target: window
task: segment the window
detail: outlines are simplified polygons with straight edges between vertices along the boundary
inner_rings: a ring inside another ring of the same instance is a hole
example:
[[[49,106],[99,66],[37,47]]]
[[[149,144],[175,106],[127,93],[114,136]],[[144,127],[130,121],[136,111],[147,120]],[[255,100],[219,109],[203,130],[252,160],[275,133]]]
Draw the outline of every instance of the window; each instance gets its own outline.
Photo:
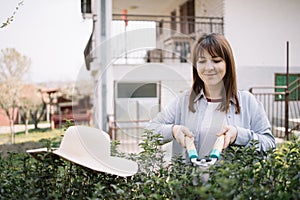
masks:
[[[291,91],[289,100],[290,99],[292,101],[296,101],[300,100],[300,74],[289,74],[289,82],[290,86],[289,91]],[[286,86],[286,74],[275,74],[275,86]],[[275,98],[276,101],[284,101],[285,97],[285,95],[276,95]],[[285,92],[285,89],[283,88],[275,88],[275,92]]]
[[[159,20],[159,33],[160,35],[163,34],[163,25],[164,21],[163,18],[160,22]]]
[[[176,23],[176,11],[175,10],[171,12],[171,30],[177,31],[175,30],[177,30]]]
[[[194,0],[188,0],[188,1],[184,3],[184,4],[180,6],[180,28],[182,33],[186,34],[190,34],[195,32],[195,7],[194,9],[195,4]]]
[[[157,83],[118,83],[117,86],[117,97],[120,98],[154,98],[158,97],[157,92]]]
[[[91,2],[91,0],[81,0],[81,13],[92,13]]]

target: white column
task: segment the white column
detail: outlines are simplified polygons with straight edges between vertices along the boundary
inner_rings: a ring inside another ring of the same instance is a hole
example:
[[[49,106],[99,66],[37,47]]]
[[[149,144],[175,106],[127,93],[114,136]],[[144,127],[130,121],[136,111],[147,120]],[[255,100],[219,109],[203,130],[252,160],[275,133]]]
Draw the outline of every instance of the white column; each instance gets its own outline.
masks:
[[[95,2],[95,10],[97,14],[95,25],[95,31],[94,33],[96,48],[95,50],[96,58],[95,68],[91,69],[93,70],[95,86],[94,105],[94,126],[105,131],[108,131],[107,122],[107,75],[106,71],[108,66],[107,66],[110,61],[109,59],[110,57],[106,40],[110,38],[110,32],[112,17],[111,19],[112,13],[112,0],[99,0]]]

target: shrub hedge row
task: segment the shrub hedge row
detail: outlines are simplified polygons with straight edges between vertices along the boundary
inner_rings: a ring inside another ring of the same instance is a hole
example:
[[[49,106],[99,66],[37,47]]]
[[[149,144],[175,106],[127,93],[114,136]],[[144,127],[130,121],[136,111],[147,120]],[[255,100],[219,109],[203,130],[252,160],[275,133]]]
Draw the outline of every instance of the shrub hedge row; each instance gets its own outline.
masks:
[[[163,154],[158,144],[159,136],[146,131],[146,139],[140,144],[144,149],[141,153],[126,155],[117,151],[118,143],[113,143],[112,154],[134,160],[139,163],[139,172],[134,176],[125,178],[103,173],[99,173],[46,154],[42,156],[38,160],[24,153],[11,153],[8,157],[0,157],[0,199],[125,199],[300,199],[300,186],[299,182],[300,174],[300,142],[295,138],[291,141],[283,144],[275,150],[268,152],[263,155],[258,153],[254,147],[230,147],[223,155],[223,159],[213,166],[205,170],[191,164],[184,164],[182,160],[178,158],[173,159],[171,163],[167,165],[163,162]]]

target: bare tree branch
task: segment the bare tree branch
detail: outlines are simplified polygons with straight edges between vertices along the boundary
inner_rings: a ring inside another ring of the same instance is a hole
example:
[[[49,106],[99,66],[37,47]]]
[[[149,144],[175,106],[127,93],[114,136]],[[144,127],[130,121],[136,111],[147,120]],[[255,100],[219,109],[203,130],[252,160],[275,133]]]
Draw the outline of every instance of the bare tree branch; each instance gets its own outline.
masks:
[[[17,3],[19,4],[15,7],[15,9],[10,17],[8,17],[6,21],[2,23],[2,26],[1,24],[0,28],[3,28],[10,24],[14,19],[14,18],[16,14],[19,9],[19,7],[23,5],[23,0],[21,0]]]

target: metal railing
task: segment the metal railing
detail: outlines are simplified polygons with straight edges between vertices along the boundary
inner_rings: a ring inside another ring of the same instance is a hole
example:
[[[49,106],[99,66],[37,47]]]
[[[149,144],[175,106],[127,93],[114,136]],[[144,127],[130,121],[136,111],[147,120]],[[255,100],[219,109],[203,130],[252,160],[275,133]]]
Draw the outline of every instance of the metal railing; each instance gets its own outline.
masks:
[[[110,137],[112,140],[116,140],[120,142],[119,149],[122,152],[133,153],[137,153],[142,150],[139,146],[139,145],[142,140],[142,136],[143,136],[146,125],[149,121],[150,120],[135,120],[123,121],[119,121],[111,120],[109,124],[109,133]]]
[[[119,20],[127,22],[132,21],[148,21],[155,22],[157,27],[163,29],[171,29],[177,32],[184,34],[197,34],[214,32],[223,34],[223,17],[212,17],[190,16],[179,16],[157,15],[126,15],[126,20],[124,20],[124,16],[121,14],[113,14],[113,20]],[[163,30],[158,30],[158,34],[163,35]]]
[[[145,38],[156,38],[156,48],[142,52],[126,53],[126,63],[128,63],[128,60],[138,59],[143,62],[160,62],[173,61],[186,62],[189,60],[192,47],[195,41],[201,34],[214,32],[223,34],[224,30],[224,23],[222,17],[209,17],[187,16],[178,16],[156,15],[131,15],[113,14],[113,21],[124,21],[124,28],[127,24],[131,25],[130,21],[135,22],[139,22],[144,23],[154,22],[156,31],[150,36],[142,36]]]
[[[263,104],[269,120],[272,126],[272,132],[275,137],[277,137],[289,139],[291,132],[299,130],[300,126],[300,98],[299,94],[300,90],[300,77],[287,86],[279,86],[271,87],[267,86],[253,87],[248,90]],[[295,93],[298,94],[296,99],[290,100],[290,96]],[[277,92],[278,89],[285,89],[281,92]]]

